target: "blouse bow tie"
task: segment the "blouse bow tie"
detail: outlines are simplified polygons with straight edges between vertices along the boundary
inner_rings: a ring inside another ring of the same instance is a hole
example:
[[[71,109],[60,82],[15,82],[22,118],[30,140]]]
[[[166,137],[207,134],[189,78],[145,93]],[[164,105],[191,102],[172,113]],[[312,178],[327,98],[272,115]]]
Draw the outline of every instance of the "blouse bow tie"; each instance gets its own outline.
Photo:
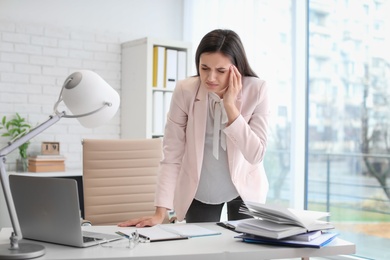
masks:
[[[213,154],[216,159],[220,158],[219,157],[219,140],[221,140],[221,146],[226,152],[226,137],[223,131],[221,131],[225,126],[228,121],[227,115],[223,104],[223,100],[216,94],[212,92],[209,92],[210,102],[209,101],[211,114],[214,120],[213,139]]]

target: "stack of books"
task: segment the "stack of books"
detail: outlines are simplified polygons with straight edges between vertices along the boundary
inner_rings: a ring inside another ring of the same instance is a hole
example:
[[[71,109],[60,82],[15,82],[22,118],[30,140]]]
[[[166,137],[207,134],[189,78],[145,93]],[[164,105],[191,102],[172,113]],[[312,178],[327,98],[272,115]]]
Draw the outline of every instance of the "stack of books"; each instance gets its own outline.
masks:
[[[218,224],[242,234],[235,236],[245,242],[278,245],[282,245],[300,247],[313,247],[318,248],[324,246],[331,241],[337,236],[337,232],[329,232],[330,229],[334,229],[334,226],[329,222],[320,219],[331,216],[328,212],[301,210],[281,207],[275,205],[246,202],[244,206],[240,209],[242,213],[252,216],[252,218],[235,221],[220,222]]]
[[[65,171],[65,157],[61,155],[38,155],[33,157],[29,157],[28,167],[28,171],[31,172],[58,172]]]

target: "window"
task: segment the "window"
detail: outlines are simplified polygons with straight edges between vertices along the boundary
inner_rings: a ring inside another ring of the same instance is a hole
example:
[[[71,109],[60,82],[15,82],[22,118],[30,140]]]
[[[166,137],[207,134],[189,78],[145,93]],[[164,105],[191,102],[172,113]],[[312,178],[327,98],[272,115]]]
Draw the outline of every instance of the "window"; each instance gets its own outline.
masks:
[[[267,81],[271,89],[273,117],[270,123],[269,142],[264,163],[270,183],[268,202],[311,209],[331,211],[331,221],[336,222],[340,237],[357,244],[357,255],[374,259],[389,259],[390,233],[390,147],[390,92],[390,58],[388,51],[390,36],[386,30],[390,25],[390,0],[311,0],[307,1],[279,0],[186,0],[185,11],[189,19],[185,21],[184,31],[185,39],[192,42],[195,49],[202,35],[215,28],[229,28],[235,30],[243,40],[251,65],[258,74]],[[307,20],[303,15],[307,11]],[[304,40],[307,34],[307,44]]]
[[[309,10],[316,8],[309,12],[309,60],[316,60],[310,63],[315,69],[309,68],[309,101],[313,108],[317,104],[317,111],[331,111],[331,114],[317,113],[309,118],[308,182],[307,209],[331,211],[331,220],[335,223],[343,238],[357,243],[357,255],[375,259],[386,259],[390,257],[385,248],[390,245],[390,232],[386,234],[385,229],[390,230],[390,194],[389,189],[390,173],[387,141],[388,139],[390,114],[389,93],[390,84],[389,71],[390,58],[385,48],[378,49],[385,42],[389,43],[390,35],[383,30],[384,26],[390,26],[389,11],[389,1],[380,1],[383,5],[379,6],[377,1],[313,1],[309,2]],[[324,78],[331,78],[331,84],[335,87],[334,98],[328,98],[323,90]],[[320,70],[320,65],[318,56],[328,57],[329,70]],[[334,43],[334,47],[327,49],[326,40],[329,36]],[[364,236],[367,244],[359,246],[359,238]],[[319,30],[317,21],[322,21],[323,28]]]

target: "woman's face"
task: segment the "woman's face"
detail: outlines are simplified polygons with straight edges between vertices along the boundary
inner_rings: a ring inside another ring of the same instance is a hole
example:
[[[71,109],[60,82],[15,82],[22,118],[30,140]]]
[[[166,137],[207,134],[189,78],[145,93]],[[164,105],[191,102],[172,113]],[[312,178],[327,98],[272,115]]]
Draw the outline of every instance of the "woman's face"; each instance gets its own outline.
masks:
[[[232,64],[231,60],[226,56],[219,52],[214,52],[212,53],[209,52],[200,54],[199,71],[200,77],[203,88],[204,86],[209,92],[213,92],[217,94],[222,97],[228,85],[229,81],[229,69]]]

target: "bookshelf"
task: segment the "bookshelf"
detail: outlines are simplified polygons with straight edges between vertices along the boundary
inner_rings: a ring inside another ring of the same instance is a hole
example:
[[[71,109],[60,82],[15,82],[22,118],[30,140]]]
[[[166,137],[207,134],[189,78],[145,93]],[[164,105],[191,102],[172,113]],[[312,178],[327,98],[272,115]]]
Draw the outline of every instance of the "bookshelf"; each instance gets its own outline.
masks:
[[[172,81],[168,83],[169,77],[164,79],[164,83],[155,83],[159,81],[153,78],[158,75],[154,74],[155,62],[154,57],[155,47],[162,47],[166,50],[171,50],[184,54],[186,60],[184,60],[186,77],[190,75],[192,59],[191,52],[191,44],[181,41],[163,40],[146,37],[145,38],[129,41],[122,44],[122,67],[121,98],[121,138],[125,139],[148,138],[159,137],[163,135],[163,126],[165,122],[165,116],[171,94],[173,92]],[[164,65],[164,77],[166,71],[173,67]],[[181,70],[184,66],[178,66]]]

